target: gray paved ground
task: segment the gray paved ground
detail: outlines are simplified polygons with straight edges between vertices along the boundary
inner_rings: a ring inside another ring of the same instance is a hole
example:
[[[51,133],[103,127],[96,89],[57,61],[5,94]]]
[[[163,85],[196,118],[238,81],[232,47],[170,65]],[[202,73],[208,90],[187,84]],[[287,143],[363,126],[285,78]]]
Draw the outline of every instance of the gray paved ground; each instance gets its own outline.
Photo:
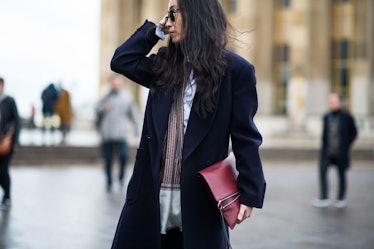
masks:
[[[374,249],[374,196],[372,191],[374,187],[374,162],[356,162],[348,175],[349,181],[348,206],[344,209],[338,210],[334,208],[318,209],[312,207],[309,202],[317,195],[317,174],[314,162],[270,162],[264,162],[264,168],[268,186],[264,208],[260,210],[255,210],[251,219],[238,226],[231,233],[233,249],[271,249],[275,248],[286,249],[322,249]],[[0,249],[105,249],[110,247],[114,232],[123,203],[125,190],[116,185],[111,194],[105,193],[103,172],[100,166],[83,166],[47,167],[13,167],[11,171],[13,183],[13,207],[8,211],[0,211]],[[332,186],[331,191],[335,191],[336,178],[335,171],[331,170],[329,175]],[[128,168],[129,176],[132,168]]]

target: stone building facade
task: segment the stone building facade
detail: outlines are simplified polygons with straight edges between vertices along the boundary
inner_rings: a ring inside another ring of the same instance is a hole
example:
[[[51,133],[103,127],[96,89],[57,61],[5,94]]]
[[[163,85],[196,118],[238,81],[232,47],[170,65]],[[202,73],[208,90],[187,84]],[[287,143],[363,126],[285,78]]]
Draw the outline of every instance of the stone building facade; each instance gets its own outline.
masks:
[[[374,138],[374,0],[221,0],[231,25],[230,33],[233,37],[228,47],[254,63],[256,70],[259,104],[257,120],[264,135],[282,134],[291,132],[319,136],[321,127],[321,116],[327,109],[327,95],[331,92],[337,92],[342,96],[346,107],[356,118],[361,137]],[[110,60],[116,47],[134,32],[133,31],[147,19],[157,22],[166,14],[168,0],[102,0],[101,21],[100,81],[103,86],[111,72],[109,66]],[[140,105],[144,104],[147,91],[129,83]],[[158,46],[164,45],[161,41]]]

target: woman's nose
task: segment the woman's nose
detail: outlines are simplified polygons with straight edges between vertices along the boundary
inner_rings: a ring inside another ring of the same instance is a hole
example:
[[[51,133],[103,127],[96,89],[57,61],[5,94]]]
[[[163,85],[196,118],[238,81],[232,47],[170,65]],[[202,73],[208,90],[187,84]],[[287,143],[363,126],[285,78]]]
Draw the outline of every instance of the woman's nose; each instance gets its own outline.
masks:
[[[165,25],[166,29],[167,28],[171,27],[173,22],[169,19],[171,18],[167,18]]]

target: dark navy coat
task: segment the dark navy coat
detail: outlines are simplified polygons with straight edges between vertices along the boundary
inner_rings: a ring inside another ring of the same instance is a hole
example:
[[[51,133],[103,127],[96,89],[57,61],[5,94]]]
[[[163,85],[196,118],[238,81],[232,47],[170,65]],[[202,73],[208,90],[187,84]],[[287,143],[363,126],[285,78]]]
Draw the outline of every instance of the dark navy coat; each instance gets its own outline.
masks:
[[[209,114],[207,118],[201,118],[192,108],[184,140],[181,179],[181,201],[183,232],[184,249],[221,249],[226,248],[223,230],[221,226],[219,213],[210,198],[202,180],[198,175],[198,171],[226,157],[228,153],[230,136],[232,143],[232,148],[236,158],[237,168],[239,172],[238,181],[239,188],[243,191],[240,201],[248,206],[262,208],[266,185],[259,153],[259,147],[263,139],[252,120],[257,110],[257,100],[256,83],[254,67],[248,62],[234,53],[230,53],[230,62],[217,95],[218,102],[214,113]],[[160,187],[160,163],[164,136],[167,129],[168,118],[173,98],[173,92],[165,92],[165,94],[149,94],[146,107],[142,134],[139,147],[137,151],[133,173],[127,189],[126,201],[119,221],[112,248],[117,249],[156,249],[160,247],[159,195]],[[152,77],[147,71],[155,55],[147,56],[159,39],[155,34],[155,24],[147,21],[135,33],[116,50],[111,62],[111,69],[148,88],[152,86]]]

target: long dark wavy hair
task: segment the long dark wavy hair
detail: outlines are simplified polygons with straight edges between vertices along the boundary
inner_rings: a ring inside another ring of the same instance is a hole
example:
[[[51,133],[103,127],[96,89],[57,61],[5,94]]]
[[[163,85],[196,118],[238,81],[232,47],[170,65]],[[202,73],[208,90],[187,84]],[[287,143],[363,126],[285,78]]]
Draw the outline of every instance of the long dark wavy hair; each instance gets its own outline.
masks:
[[[194,101],[194,107],[200,117],[204,117],[214,110],[216,102],[215,95],[224,76],[227,65],[228,54],[225,48],[228,40],[227,33],[227,20],[221,5],[217,0],[178,0],[178,6],[183,19],[182,30],[182,37],[181,42],[174,44],[170,39],[167,46],[160,49],[153,65],[152,70],[157,79],[154,83],[152,91],[158,93],[171,88],[175,90],[186,84],[192,70],[195,81],[197,86]]]

